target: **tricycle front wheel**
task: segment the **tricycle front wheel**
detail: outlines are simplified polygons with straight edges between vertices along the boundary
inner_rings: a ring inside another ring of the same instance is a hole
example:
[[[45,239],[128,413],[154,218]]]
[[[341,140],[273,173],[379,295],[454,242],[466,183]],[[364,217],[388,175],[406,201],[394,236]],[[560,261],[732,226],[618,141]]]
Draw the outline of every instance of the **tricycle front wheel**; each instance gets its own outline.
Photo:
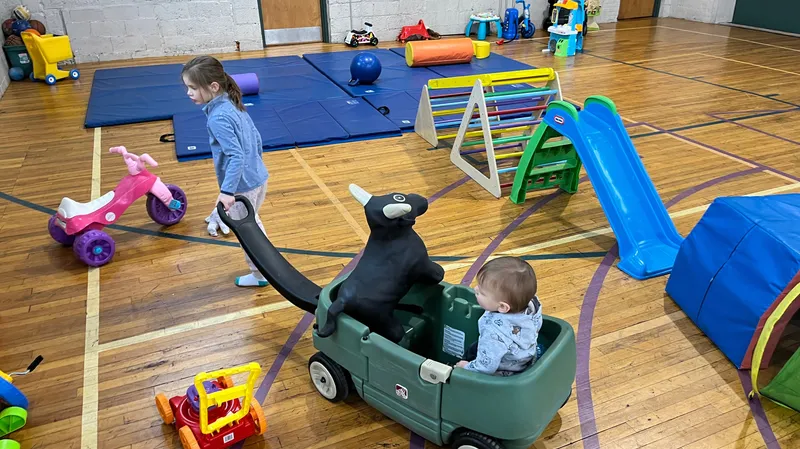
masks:
[[[66,246],[72,246],[76,237],[72,235],[68,235],[64,229],[59,226],[56,221],[57,219],[56,214],[50,217],[48,224],[48,229],[49,233],[54,240],[59,243]]]
[[[90,266],[97,267],[104,265],[111,261],[115,252],[115,242],[109,235],[102,231],[98,230],[90,230],[77,237],[73,245],[73,250],[76,257],[83,262]]]
[[[310,358],[308,367],[310,376],[316,390],[324,397],[332,402],[338,402],[345,399],[349,394],[350,387],[348,379],[350,374],[337,363],[322,353],[318,352]]]
[[[503,446],[495,439],[483,434],[472,431],[466,430],[459,433],[454,440],[451,446],[454,449],[503,449]]]

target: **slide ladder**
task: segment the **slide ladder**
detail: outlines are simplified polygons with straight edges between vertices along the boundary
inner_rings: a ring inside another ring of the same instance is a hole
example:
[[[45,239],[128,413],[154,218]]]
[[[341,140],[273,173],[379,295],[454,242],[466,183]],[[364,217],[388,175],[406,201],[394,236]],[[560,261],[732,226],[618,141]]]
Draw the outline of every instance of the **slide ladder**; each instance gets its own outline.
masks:
[[[570,140],[574,146],[583,164],[619,245],[619,269],[631,276],[640,280],[670,273],[683,238],[679,235],[640,158],[611,100],[602,96],[589,96],[579,114],[574,105],[561,101],[550,102],[542,122]]]

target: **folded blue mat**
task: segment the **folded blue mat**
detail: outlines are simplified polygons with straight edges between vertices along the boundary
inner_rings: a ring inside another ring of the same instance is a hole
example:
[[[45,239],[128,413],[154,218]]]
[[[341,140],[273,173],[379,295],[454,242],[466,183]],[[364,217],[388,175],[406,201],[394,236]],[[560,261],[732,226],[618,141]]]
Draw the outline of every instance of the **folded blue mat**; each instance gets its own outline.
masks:
[[[357,97],[392,92],[398,92],[420,90],[431,78],[440,78],[440,76],[426,68],[411,68],[407,66],[405,60],[397,54],[385,49],[371,49],[367,51],[377,56],[381,63],[381,73],[378,79],[372,84],[365,85],[349,86],[350,76],[350,64],[359,50],[311,54],[304,54],[303,58],[352,96]]]
[[[207,118],[201,110],[177,114],[173,118],[173,124],[175,139],[176,156],[179,161],[185,161],[203,159],[211,157],[207,127]],[[258,102],[251,97],[244,97],[247,110],[254,122],[262,138],[262,147],[264,151],[274,151],[296,147],[294,139],[273,108],[267,104]]]
[[[189,100],[180,75],[182,63],[152,66],[117,68],[97,71],[94,78],[85,120],[86,128],[171,119],[176,114],[200,109]],[[307,101],[334,98],[348,98],[349,96],[299,56],[282,56],[271,58],[262,58],[222,61],[227,73],[234,74],[253,72],[258,75],[260,82],[259,97],[267,104],[277,105],[292,101]]]
[[[344,100],[337,99],[320,101],[319,103],[348,134],[348,141],[365,140],[388,137],[402,136],[401,129],[388,118],[374,108],[367,102],[360,98]]]
[[[318,102],[307,102],[276,107],[275,110],[281,120],[288,130],[298,147],[309,147],[348,140],[349,135]]]
[[[451,77],[480,74],[531,69],[535,67],[529,65],[512,59],[499,54],[492,53],[489,57],[481,59],[473,57],[471,64],[457,64],[434,66],[433,65],[426,68],[443,77]],[[402,57],[405,62],[405,47],[392,48],[391,51]]]
[[[362,98],[370,103],[376,109],[383,107],[389,108],[389,113],[385,116],[403,131],[412,131],[414,127],[416,115],[419,103],[419,94],[416,98],[408,92],[390,92],[366,96]]]

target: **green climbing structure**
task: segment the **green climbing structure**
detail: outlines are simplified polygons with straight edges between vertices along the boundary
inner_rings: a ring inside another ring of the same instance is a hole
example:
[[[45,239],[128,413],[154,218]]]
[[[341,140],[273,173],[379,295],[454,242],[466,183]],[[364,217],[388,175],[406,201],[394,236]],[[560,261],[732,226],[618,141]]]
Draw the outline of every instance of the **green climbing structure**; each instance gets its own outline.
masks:
[[[574,145],[560,133],[545,123],[541,123],[528,143],[518,165],[513,183],[510,197],[511,201],[517,204],[525,203],[527,191],[546,189],[558,187],[569,193],[577,192],[582,164]]]

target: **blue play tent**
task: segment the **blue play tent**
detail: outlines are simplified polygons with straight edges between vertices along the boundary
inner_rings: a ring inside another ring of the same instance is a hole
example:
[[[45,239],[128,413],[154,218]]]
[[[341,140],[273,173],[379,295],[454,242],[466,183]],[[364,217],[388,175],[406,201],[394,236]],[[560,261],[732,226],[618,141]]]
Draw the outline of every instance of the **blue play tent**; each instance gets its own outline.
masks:
[[[761,367],[766,366],[785,327],[800,307],[800,300],[792,300],[778,308],[778,304],[800,279],[800,193],[759,197],[722,197],[715,200],[695,227],[682,243],[665,290],[695,323],[738,368],[750,369],[754,348],[768,318],[772,317]]]

